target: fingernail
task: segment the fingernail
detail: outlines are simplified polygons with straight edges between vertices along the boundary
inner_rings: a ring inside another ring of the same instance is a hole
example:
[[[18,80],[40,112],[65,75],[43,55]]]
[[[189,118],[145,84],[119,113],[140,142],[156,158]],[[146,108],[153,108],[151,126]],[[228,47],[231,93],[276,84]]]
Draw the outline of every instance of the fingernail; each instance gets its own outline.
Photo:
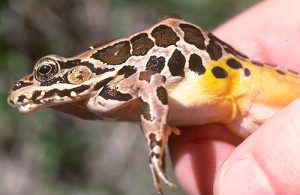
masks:
[[[230,195],[234,194],[253,195],[253,194],[258,195],[271,195],[275,194],[272,189],[270,185],[267,177],[256,161],[253,157],[250,155],[231,164],[228,161],[228,165],[224,164],[221,169],[217,177],[216,182],[214,187],[216,195]]]

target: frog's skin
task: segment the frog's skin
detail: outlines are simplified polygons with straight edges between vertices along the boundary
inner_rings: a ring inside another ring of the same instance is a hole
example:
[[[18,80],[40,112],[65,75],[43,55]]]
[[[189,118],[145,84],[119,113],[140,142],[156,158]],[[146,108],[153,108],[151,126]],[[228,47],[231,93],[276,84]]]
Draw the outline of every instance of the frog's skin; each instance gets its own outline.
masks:
[[[188,126],[205,124],[215,122],[222,123],[235,134],[245,138],[279,110],[295,99],[300,95],[300,80],[296,72],[252,61],[229,45],[220,40],[212,34],[193,24],[176,18],[166,18],[144,31],[118,39],[107,44],[91,48],[75,57],[67,58],[55,55],[51,55],[44,57],[37,62],[32,73],[16,82],[9,93],[8,101],[11,106],[16,107],[21,113],[29,113],[48,107],[52,108],[86,119],[141,121],[143,131],[149,145],[150,166],[155,186],[159,193],[163,194],[160,183],[161,180],[169,186],[175,186],[166,177],[162,168],[164,150],[168,137],[176,126]]]

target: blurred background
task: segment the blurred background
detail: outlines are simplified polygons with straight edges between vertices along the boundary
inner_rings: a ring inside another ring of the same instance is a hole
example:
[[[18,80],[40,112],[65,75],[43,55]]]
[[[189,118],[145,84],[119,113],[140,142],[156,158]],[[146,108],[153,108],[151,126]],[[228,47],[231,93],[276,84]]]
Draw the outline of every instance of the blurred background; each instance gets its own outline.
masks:
[[[41,57],[48,54],[57,54],[67,57],[78,54],[93,45],[141,30],[157,22],[160,17],[167,14],[176,14],[189,21],[200,25],[207,29],[211,29],[259,1],[257,0],[154,0],[149,1],[141,0],[17,0],[0,0],[0,195],[91,195],[101,195],[128,194],[132,195],[149,194],[155,194],[149,169],[146,143],[138,124],[101,122],[97,121],[85,121],[50,110],[44,110],[28,116],[22,115],[7,105],[6,100],[7,94],[11,84],[19,78],[30,72],[36,60]],[[170,161],[168,158],[167,173],[175,182]],[[184,194],[180,189],[175,191],[164,188],[167,194]]]

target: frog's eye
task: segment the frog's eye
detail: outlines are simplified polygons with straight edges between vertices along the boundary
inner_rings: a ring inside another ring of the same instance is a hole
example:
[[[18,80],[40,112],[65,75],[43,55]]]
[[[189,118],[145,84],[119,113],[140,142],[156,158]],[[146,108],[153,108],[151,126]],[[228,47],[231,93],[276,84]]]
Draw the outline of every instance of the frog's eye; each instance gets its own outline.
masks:
[[[45,65],[41,65],[38,70],[37,70],[40,75],[46,75],[50,73],[52,69],[51,65],[47,64],[43,64]]]
[[[36,67],[34,71],[35,77],[37,81],[43,82],[48,81],[54,78],[58,72],[59,70],[59,66],[56,60],[55,60],[51,58],[43,58],[37,62]]]

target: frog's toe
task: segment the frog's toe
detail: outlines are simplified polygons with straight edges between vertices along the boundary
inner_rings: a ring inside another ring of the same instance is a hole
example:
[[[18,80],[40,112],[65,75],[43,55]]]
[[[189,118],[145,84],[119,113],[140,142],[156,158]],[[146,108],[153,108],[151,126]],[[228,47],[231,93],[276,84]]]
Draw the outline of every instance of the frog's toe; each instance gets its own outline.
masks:
[[[150,167],[152,172],[155,185],[156,187],[158,183],[160,188],[160,180],[164,182],[167,185],[172,188],[176,188],[177,186],[170,181],[169,180],[164,172],[162,168],[162,160],[156,157],[158,156],[155,155],[151,155],[150,158]]]

